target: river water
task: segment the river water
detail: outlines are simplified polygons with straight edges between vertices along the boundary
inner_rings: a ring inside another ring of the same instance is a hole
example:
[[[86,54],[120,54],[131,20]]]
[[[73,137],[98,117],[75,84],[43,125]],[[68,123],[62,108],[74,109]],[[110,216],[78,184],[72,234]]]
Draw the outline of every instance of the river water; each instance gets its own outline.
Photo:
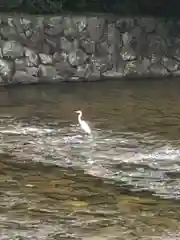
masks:
[[[0,88],[0,239],[41,239],[45,240],[64,239],[102,240],[107,239],[180,239],[180,117],[180,82],[168,80],[151,81],[153,80],[135,81],[111,81],[95,83],[74,83],[49,86],[48,85],[6,88]],[[93,132],[93,137],[84,135],[77,123],[77,116],[74,110],[82,109],[84,118],[89,122]]]

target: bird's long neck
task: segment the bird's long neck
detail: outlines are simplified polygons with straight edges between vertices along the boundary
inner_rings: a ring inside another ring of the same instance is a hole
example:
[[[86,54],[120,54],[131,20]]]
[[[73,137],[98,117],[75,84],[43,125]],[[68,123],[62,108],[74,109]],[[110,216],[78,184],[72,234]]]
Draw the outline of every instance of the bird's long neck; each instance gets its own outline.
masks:
[[[82,112],[80,112],[78,116],[78,121],[81,122],[82,121],[81,117],[82,119]]]

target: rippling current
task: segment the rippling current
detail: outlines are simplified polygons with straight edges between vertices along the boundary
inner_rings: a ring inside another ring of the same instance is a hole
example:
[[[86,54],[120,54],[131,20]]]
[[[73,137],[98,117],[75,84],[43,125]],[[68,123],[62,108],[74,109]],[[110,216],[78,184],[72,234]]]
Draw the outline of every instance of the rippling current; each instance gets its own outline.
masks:
[[[8,239],[13,236],[34,239],[128,239],[176,239],[180,239],[178,229],[180,189],[180,83],[176,81],[152,81],[139,81],[72,84],[53,86],[33,86],[5,89],[1,89],[0,100],[0,147],[1,163],[0,180],[1,184],[0,193],[0,208],[2,212],[0,220],[0,227],[2,231],[2,239]],[[82,109],[84,118],[89,122],[93,132],[93,137],[84,135],[77,123],[77,116],[74,111]],[[53,181],[61,187],[54,189]],[[163,213],[163,221],[161,218],[160,209]],[[73,219],[79,210],[79,215]],[[147,218],[144,223],[143,217]],[[108,200],[112,194],[112,199]]]

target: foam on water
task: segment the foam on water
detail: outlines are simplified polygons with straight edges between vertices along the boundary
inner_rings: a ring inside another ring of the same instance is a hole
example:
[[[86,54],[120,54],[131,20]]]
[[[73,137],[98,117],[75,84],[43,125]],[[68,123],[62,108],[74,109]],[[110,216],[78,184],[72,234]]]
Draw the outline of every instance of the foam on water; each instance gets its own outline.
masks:
[[[83,169],[88,173],[106,179],[110,179],[124,185],[129,184],[132,186],[132,190],[139,190],[144,189],[152,191],[156,194],[168,198],[173,197],[180,198],[180,187],[176,183],[177,179],[172,181],[167,173],[173,172],[180,173],[180,148],[167,141],[158,139],[154,136],[147,134],[142,134],[130,132],[119,132],[118,134],[111,131],[102,131],[96,128],[93,133],[93,138],[90,136],[83,135],[78,126],[74,125],[64,128],[53,128],[34,126],[24,126],[21,124],[11,124],[8,129],[1,126],[0,129],[1,141],[0,139],[1,149],[5,152],[10,151],[24,161],[24,159],[36,161],[46,162],[66,167],[78,167]]]

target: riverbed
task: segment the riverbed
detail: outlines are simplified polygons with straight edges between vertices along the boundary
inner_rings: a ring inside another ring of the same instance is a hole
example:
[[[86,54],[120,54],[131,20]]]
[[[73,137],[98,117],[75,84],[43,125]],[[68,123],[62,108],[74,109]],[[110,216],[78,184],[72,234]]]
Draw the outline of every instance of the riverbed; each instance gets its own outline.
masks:
[[[45,240],[64,239],[102,240],[107,239],[180,239],[180,113],[180,82],[176,80],[146,80],[140,81],[136,80],[81,83],[73,83],[54,85],[41,85],[0,88],[0,215],[0,239],[41,239]],[[92,137],[85,135],[79,127],[75,110],[82,110],[84,119],[90,124],[93,133]]]

